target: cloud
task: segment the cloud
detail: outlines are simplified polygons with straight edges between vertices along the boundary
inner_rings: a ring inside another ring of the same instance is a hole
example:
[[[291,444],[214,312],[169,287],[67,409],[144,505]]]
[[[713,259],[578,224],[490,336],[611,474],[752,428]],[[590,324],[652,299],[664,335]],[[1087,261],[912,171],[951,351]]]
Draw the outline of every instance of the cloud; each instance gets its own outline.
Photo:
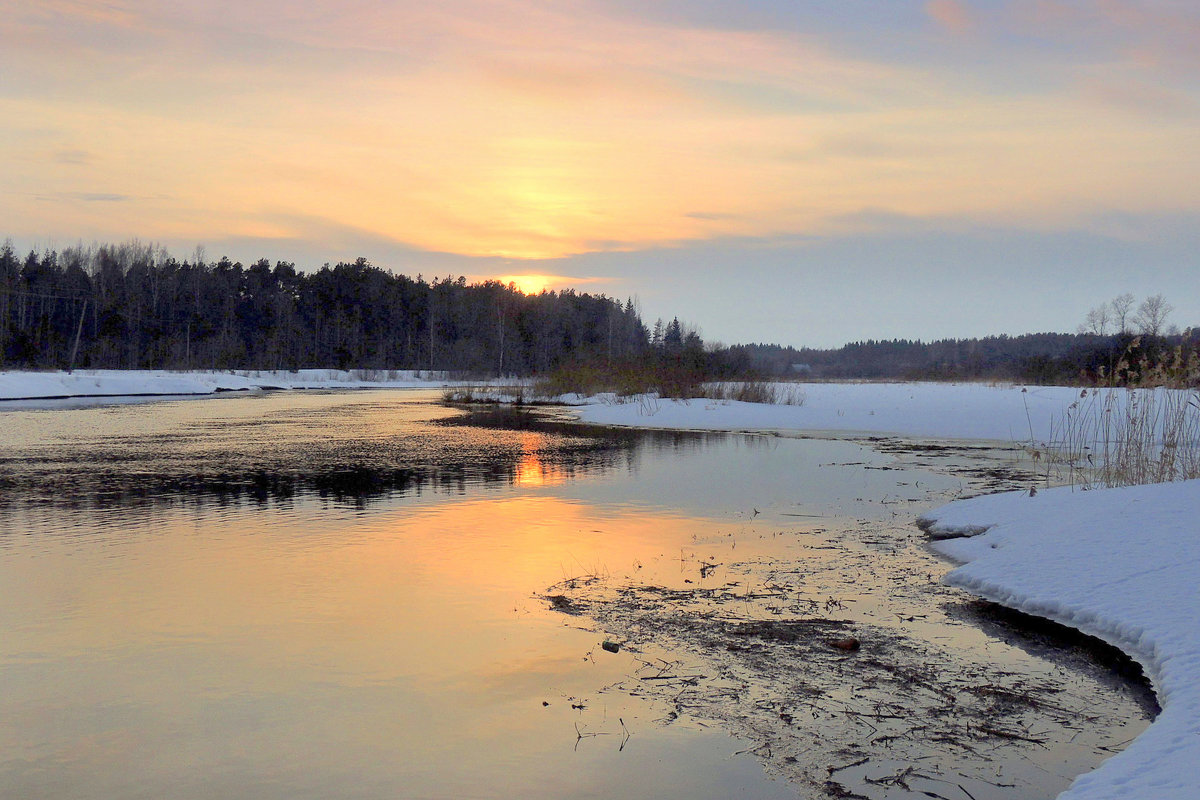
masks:
[[[1200,104],[1196,97],[1155,83],[1127,78],[1118,78],[1114,80],[1089,79],[1082,82],[1080,88],[1084,97],[1113,108],[1137,115],[1147,115],[1171,119],[1193,115],[1200,109]]]
[[[739,219],[739,215],[727,212],[705,212],[696,211],[692,212],[687,212],[685,216],[692,219],[707,221],[730,221]]]
[[[1139,67],[1177,78],[1194,79],[1200,72],[1200,51],[1195,44],[1200,38],[1200,5],[1188,2],[1162,2],[1158,0],[1105,0],[1101,2],[1082,2],[1078,0],[1014,0],[1004,14],[1008,28],[1019,35],[1030,36],[1052,43],[1061,55],[1078,57],[1090,63],[1125,62],[1125,66]]]
[[[944,29],[955,34],[963,34],[974,28],[974,21],[972,13],[965,3],[955,0],[928,0],[924,7],[926,14]]]
[[[1032,45],[1021,1],[973,6],[953,0],[866,11],[847,3],[835,36],[811,22],[822,15],[755,0],[756,18],[787,17],[787,25],[738,27],[733,12],[702,13],[679,1],[668,16],[600,0],[447,0],[443,3],[312,0],[306,3],[115,0],[108,4],[51,0],[52,6],[0,0],[11,23],[39,29],[36,37],[0,36],[15,45],[0,50],[7,91],[0,98],[0,172],[11,195],[0,207],[14,233],[85,229],[120,237],[225,240],[248,237],[352,243],[368,238],[423,254],[452,252],[476,258],[544,259],[596,251],[632,251],[728,236],[774,239],[838,231],[867,208],[905,217],[986,219],[1043,229],[1100,209],[1189,209],[1198,206],[1193,135],[1180,123],[1196,106],[1195,85],[1164,80],[1135,56],[1136,47],[1168,35],[1169,19],[1151,19],[1151,5],[1108,0],[1100,12],[1080,1],[1047,22]],[[52,191],[73,202],[22,204],[13,199]],[[883,40],[880,18],[903,23],[886,48],[869,48]],[[956,47],[941,30],[972,31],[971,47]],[[859,28],[868,30],[857,48],[845,44]],[[46,184],[46,159],[62,165]],[[30,119],[54,135],[33,136]]]
[[[83,166],[91,164],[94,159],[94,155],[88,151],[77,149],[65,149],[55,151],[52,155],[52,160],[56,163],[70,165],[78,165]]]
[[[134,199],[128,195],[114,193],[100,192],[63,192],[54,194],[48,196],[57,199],[70,200],[91,203],[104,203],[127,202]]]

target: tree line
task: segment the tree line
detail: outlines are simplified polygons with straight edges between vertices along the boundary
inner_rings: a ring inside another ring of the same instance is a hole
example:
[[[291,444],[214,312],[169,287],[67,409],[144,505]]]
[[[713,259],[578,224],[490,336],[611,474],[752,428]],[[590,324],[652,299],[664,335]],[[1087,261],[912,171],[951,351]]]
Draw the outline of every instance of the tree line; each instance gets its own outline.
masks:
[[[376,267],[363,258],[304,273],[291,262],[260,260],[248,266],[223,258],[209,262],[200,247],[192,259],[178,260],[161,247],[134,242],[31,252],[20,258],[8,241],[0,246],[0,368],[245,369],[353,368],[438,370],[485,375],[529,375],[603,367],[607,374],[624,374],[631,385],[665,378],[693,387],[698,381],[751,378],[1009,380],[1034,383],[1131,384],[1159,381],[1194,385],[1200,376],[1200,349],[1191,334],[1167,323],[1173,309],[1160,294],[1138,303],[1128,292],[1090,310],[1076,333],[1038,333],[929,341],[903,339],[858,341],[830,350],[772,344],[706,345],[696,329],[675,319],[645,325],[634,302],[566,289],[527,295],[494,279],[468,285],[465,277],[413,278]]]
[[[929,341],[902,339],[860,341],[829,349],[798,348],[769,344],[736,345],[723,351],[714,367],[730,376],[754,371],[764,375],[832,379],[921,380],[1004,380],[1043,384],[1094,385],[1130,385],[1159,384],[1195,386],[1200,380],[1200,328],[1182,329],[1168,322],[1174,307],[1161,295],[1152,295],[1139,304],[1132,293],[1125,293],[1090,310],[1075,333],[1038,333]]]
[[[290,262],[261,260],[247,266],[224,258],[208,263],[199,247],[195,258],[179,261],[161,247],[136,242],[16,254],[10,242],[0,246],[0,368],[244,369],[351,368],[448,370],[484,374],[532,374],[550,370],[567,361],[632,358],[682,343],[684,331],[659,324],[655,341],[633,302],[568,289],[529,295],[493,279],[469,285],[464,277],[425,278],[393,274],[361,258],[304,273]]]
[[[1104,386],[1163,385],[1200,386],[1200,344],[1190,330],[1154,335],[1132,331],[1105,333],[1038,333],[1015,336],[1000,335],[980,338],[939,340],[931,342],[904,339],[859,341],[834,349],[794,348],[771,344],[733,345],[721,354],[722,371],[729,376],[749,372],[778,377],[824,379],[913,380],[1000,380],[1038,384]]]

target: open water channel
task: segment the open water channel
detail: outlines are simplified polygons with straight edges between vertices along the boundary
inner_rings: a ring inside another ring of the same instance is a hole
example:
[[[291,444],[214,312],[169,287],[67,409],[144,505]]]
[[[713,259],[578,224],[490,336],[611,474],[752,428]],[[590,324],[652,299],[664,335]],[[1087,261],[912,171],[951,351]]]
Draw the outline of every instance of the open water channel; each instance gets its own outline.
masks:
[[[921,510],[999,481],[995,452],[911,448],[902,443],[608,430],[442,407],[432,392],[371,391],[354,393],[285,393],[49,411],[0,410],[0,796],[16,798],[707,798],[860,797],[1031,798],[1052,796],[1144,729],[1153,701],[1141,687],[1114,676],[1108,655],[989,608],[937,583],[947,566],[928,553],[912,521]]]

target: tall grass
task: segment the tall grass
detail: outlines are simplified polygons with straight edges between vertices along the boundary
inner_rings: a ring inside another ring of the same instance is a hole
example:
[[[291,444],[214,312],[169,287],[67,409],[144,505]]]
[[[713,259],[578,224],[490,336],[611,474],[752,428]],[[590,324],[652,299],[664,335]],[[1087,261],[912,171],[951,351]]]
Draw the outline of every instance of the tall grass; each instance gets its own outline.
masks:
[[[539,395],[526,383],[483,383],[447,388],[442,395],[443,402],[465,404],[510,404],[519,406],[528,404],[533,405],[550,403],[552,398]]]
[[[656,410],[658,399],[682,399],[703,398],[716,400],[799,406],[806,402],[807,397],[803,388],[797,383],[780,383],[757,380],[717,382],[705,382],[699,372],[682,365],[637,363],[620,364],[580,364],[564,366],[528,385],[501,385],[493,383],[453,388],[444,394],[446,402],[495,402],[525,404],[572,402],[577,398],[603,396],[610,402],[639,402],[646,414]]]
[[[734,382],[717,382],[704,384],[701,389],[701,396],[708,399],[737,401],[754,403],[801,406],[806,402],[807,396],[803,388],[796,383],[780,383],[764,381],[736,381]]]
[[[1054,465],[1064,470],[1067,483],[1087,488],[1102,486],[1112,487],[1200,478],[1200,389],[1145,388],[1127,389],[1085,390],[1053,424],[1047,462],[1047,473]]]
[[[573,394],[585,396],[609,393],[622,397],[650,394],[665,398],[683,399],[702,396],[703,376],[699,371],[683,365],[630,362],[609,364],[577,364],[563,366],[536,382],[534,392],[540,396],[552,397]]]

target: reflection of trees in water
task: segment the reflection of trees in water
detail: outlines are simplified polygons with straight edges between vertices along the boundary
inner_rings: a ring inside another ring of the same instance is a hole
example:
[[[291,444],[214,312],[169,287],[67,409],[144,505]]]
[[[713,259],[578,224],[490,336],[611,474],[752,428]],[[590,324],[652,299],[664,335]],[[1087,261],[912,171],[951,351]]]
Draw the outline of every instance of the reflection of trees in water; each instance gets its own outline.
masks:
[[[297,497],[313,497],[362,507],[380,499],[431,494],[466,494],[472,487],[495,484],[530,487],[556,485],[582,476],[620,470],[636,473],[646,452],[695,452],[726,440],[722,435],[606,428],[559,422],[528,412],[496,409],[429,424],[417,424],[389,436],[334,439],[319,434],[260,436],[248,424],[239,438],[237,425],[185,434],[111,438],[0,456],[0,506],[43,505],[66,508],[107,508],[184,503],[198,506],[243,504],[285,505]]]

